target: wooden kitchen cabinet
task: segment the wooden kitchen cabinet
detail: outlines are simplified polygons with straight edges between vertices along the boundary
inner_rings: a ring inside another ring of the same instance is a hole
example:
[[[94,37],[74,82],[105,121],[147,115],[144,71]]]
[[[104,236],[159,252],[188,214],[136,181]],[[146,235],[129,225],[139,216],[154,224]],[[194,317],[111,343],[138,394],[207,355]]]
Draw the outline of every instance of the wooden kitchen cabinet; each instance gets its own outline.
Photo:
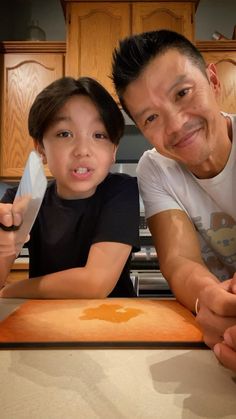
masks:
[[[194,40],[194,23],[195,7],[194,2],[189,2],[140,2],[132,4],[132,33],[134,34],[152,30],[169,29],[183,34],[192,41]]]
[[[74,3],[68,3],[67,12],[67,43],[66,66],[66,74],[76,78],[80,76],[88,76],[96,78],[99,81],[111,92],[113,92],[112,81],[108,76],[111,72],[111,62],[112,52],[119,40],[130,33],[130,23],[129,19],[130,13],[130,7],[128,3],[92,3],[88,2],[84,3]]]
[[[114,91],[110,77],[112,53],[114,49],[118,44],[119,40],[129,35],[146,31],[164,28],[175,30],[187,36],[190,40],[194,40],[194,15],[197,2],[196,0],[182,2],[178,1],[169,2],[165,1],[153,2],[135,2],[131,1],[117,2],[110,1],[106,2],[95,1],[91,2],[69,1],[62,1],[66,15],[67,39],[66,70],[66,74],[76,77],[83,76],[90,76],[95,78],[99,81],[115,96]]]
[[[197,48],[198,47],[207,63],[215,63],[221,84],[221,94],[219,99],[221,110],[227,112],[232,113],[236,113],[236,41],[200,41],[196,43]]]
[[[21,280],[26,279],[29,277],[29,266],[28,262],[20,262],[20,263],[16,260],[11,269],[10,273],[7,278],[7,283],[10,283]]]
[[[30,107],[36,96],[42,89],[50,83],[64,74],[64,65],[65,43],[41,42],[0,42],[2,91],[1,100],[1,137],[0,160],[0,177],[5,180],[17,179],[22,175],[23,169],[30,150],[33,149],[33,142],[28,133],[28,115]]]

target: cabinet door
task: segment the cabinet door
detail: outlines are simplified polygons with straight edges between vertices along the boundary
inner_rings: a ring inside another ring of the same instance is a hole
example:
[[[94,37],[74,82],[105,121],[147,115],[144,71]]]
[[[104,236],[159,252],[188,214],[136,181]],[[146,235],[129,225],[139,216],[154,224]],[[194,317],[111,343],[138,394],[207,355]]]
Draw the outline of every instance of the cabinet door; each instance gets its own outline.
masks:
[[[169,29],[180,33],[184,35],[190,40],[194,40],[194,7],[195,7],[193,3],[163,2],[156,2],[150,3],[148,2],[132,3],[132,33],[140,33],[146,31],[165,29]]]
[[[221,84],[221,92],[219,100],[220,104],[221,110],[230,113],[236,113],[236,51],[218,51],[212,52],[201,52],[207,63],[213,63],[216,65],[217,71]]]
[[[118,40],[130,34],[130,5],[127,3],[69,3],[67,6],[67,43],[66,66],[66,74],[74,77],[85,76],[89,76],[94,78],[101,82],[114,96],[114,91],[110,77],[111,71],[111,62],[113,49],[118,45]]]
[[[33,142],[28,133],[28,115],[30,107],[36,96],[45,86],[63,75],[63,54],[28,54],[9,53],[4,56],[4,86],[3,91],[1,139],[0,170],[1,177],[8,178],[20,177],[30,150],[33,149]]]

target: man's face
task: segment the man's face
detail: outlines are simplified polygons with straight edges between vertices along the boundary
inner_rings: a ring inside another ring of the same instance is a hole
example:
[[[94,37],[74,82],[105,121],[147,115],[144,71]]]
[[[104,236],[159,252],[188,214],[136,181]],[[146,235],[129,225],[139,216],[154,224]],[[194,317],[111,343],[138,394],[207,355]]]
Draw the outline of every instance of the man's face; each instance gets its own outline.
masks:
[[[227,136],[224,119],[221,115],[216,99],[220,89],[220,85],[213,65],[206,70],[207,74],[202,73],[187,57],[176,50],[172,49],[152,60],[137,79],[129,85],[124,94],[124,101],[134,120],[143,134],[156,149],[161,154],[184,164],[194,173],[198,174],[204,164],[214,159],[219,142],[222,141],[222,136]]]

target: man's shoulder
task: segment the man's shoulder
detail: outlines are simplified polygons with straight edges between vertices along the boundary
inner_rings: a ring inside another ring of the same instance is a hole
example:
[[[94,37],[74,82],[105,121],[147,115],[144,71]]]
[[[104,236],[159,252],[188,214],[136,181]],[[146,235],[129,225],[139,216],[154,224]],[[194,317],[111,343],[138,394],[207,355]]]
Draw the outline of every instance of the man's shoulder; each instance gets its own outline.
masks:
[[[179,163],[172,159],[166,157],[157,152],[155,148],[154,148],[144,152],[139,161],[137,167],[137,173],[138,175],[143,172],[145,172],[149,170],[160,170],[164,171],[167,169],[171,169],[169,168],[180,170],[178,169],[183,167],[179,164]]]

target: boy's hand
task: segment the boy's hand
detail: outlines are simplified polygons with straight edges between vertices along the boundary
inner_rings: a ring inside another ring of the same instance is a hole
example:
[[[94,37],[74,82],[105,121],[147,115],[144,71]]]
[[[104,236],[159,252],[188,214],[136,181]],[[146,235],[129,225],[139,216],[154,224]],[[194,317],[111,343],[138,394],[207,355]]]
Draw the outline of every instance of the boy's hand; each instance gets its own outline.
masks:
[[[0,224],[1,228],[0,229],[0,257],[5,257],[10,256],[17,255],[17,250],[19,247],[18,236],[17,231],[23,220],[23,216],[26,209],[29,201],[29,197],[23,197],[18,200],[12,204],[6,204],[0,203]]]
[[[5,204],[1,203],[0,206],[0,224],[2,229],[7,231],[8,230],[14,230],[14,226],[16,229],[20,225],[22,221],[22,217],[20,213],[18,212],[17,211],[17,207],[13,209],[13,204]]]

